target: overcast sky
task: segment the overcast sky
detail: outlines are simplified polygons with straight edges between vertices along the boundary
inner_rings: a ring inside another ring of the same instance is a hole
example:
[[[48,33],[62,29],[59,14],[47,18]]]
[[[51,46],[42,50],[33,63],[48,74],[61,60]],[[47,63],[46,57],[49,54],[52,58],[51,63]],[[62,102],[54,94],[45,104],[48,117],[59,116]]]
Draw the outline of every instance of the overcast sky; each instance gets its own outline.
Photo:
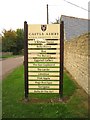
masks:
[[[3,29],[9,30],[7,29],[14,29],[14,30],[18,28],[23,28],[24,21],[27,21],[29,25],[30,24],[46,24],[47,19],[46,18],[46,4],[50,5],[49,6],[49,23],[53,22],[62,15],[72,16],[82,18],[87,18],[88,20],[88,11],[83,10],[68,3],[63,0],[0,0],[0,34]],[[73,3],[86,9],[88,9],[88,4],[89,0],[66,0]]]

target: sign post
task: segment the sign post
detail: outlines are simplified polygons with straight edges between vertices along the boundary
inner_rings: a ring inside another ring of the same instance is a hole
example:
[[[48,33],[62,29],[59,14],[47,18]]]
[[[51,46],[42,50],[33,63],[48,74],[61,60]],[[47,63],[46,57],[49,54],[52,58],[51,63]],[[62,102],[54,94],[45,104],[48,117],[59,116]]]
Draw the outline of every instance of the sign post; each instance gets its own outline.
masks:
[[[29,92],[30,93],[59,93],[61,98],[63,97],[63,69],[64,45],[64,24],[62,21],[60,25],[58,24],[37,25],[28,25],[27,22],[24,22],[24,37],[25,41],[24,46],[25,44],[24,51],[24,64],[25,82],[25,97],[27,100]]]
[[[59,91],[61,99],[63,96],[63,75],[64,61],[64,23],[65,22],[61,21],[60,28],[60,85],[59,83],[60,87],[59,85],[60,90],[59,88],[60,91]]]
[[[26,20],[24,23],[24,73],[25,87],[25,99],[28,99],[28,39],[27,41],[28,37],[28,26]]]

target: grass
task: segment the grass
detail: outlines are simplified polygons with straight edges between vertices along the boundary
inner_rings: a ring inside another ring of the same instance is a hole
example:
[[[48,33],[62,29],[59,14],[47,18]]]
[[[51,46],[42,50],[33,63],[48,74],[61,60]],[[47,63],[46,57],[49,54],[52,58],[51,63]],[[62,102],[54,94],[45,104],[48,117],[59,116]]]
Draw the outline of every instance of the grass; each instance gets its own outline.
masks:
[[[2,85],[3,90],[2,91],[2,95],[3,95],[2,99],[3,101],[2,106],[3,108],[2,113],[3,118],[59,118],[57,119],[64,118],[87,118],[88,116],[88,99],[87,94],[70,79],[66,73],[64,73],[64,99],[66,99],[66,101],[64,102],[50,102],[48,103],[44,101],[47,100],[53,100],[60,97],[59,96],[58,94],[29,94],[29,99],[32,101],[27,102],[24,101],[24,71],[23,66],[21,66],[16,69],[9,75],[3,80]],[[38,102],[33,101],[35,98],[39,100]]]
[[[4,55],[0,56],[0,58],[6,58],[4,59],[8,58],[12,58],[20,56],[23,56],[21,55]]]

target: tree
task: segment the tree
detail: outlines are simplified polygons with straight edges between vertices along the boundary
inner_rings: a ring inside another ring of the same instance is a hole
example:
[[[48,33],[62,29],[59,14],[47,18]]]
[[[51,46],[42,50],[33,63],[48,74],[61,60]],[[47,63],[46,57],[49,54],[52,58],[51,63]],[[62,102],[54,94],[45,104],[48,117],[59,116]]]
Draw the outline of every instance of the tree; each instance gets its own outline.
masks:
[[[59,18],[55,20],[56,21],[51,24],[59,24],[60,22]]]
[[[2,51],[5,52],[13,52],[13,54],[20,54],[21,50],[24,49],[24,30],[22,29],[17,29],[16,31],[9,29],[11,30],[5,31],[7,30],[3,30],[2,43]]]
[[[17,54],[19,54],[20,53],[23,48],[24,50],[24,30],[22,29],[17,29],[16,32],[16,38],[17,42],[16,43],[17,48],[16,51],[17,49]]]
[[[3,30],[2,43],[2,51],[5,52],[11,52],[15,53],[13,52],[16,48],[16,35],[15,31],[10,29],[11,30],[5,31],[7,30]]]

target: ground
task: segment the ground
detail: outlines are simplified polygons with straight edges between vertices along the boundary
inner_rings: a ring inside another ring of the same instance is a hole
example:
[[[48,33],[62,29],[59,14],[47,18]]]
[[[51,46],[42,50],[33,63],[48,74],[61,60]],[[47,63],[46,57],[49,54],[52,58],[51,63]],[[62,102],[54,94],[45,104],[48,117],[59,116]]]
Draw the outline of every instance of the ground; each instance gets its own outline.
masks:
[[[69,74],[64,73],[64,96],[62,101],[60,100],[59,102],[59,94],[29,94],[29,101],[25,101],[24,94],[24,72],[23,65],[20,67],[19,67],[16,69],[1,82],[3,82],[2,85],[3,89],[2,91],[3,101],[2,105],[3,111],[2,109],[3,117],[4,118],[59,118],[57,119],[64,118],[81,118],[83,119],[88,118],[88,96],[81,87],[76,84],[73,80],[72,81],[68,75]]]
[[[3,78],[10,72],[15,68],[22,64],[24,60],[24,57],[22,56],[18,56],[20,57],[11,58],[0,60],[0,66],[2,67],[0,67],[2,70],[1,69],[2,73],[1,71],[0,74],[1,72],[0,77],[1,79],[3,76]]]

